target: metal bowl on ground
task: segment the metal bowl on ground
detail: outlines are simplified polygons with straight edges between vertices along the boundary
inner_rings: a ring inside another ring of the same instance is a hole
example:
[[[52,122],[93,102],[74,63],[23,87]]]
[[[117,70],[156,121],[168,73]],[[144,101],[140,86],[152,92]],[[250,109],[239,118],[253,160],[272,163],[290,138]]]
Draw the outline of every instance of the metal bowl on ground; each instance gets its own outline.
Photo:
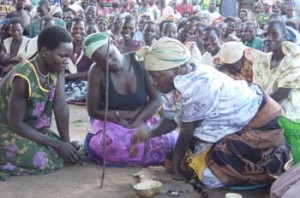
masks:
[[[156,195],[160,193],[161,187],[162,186],[161,182],[153,180],[146,180],[146,181],[136,184],[133,187],[138,195],[142,198],[152,198]]]

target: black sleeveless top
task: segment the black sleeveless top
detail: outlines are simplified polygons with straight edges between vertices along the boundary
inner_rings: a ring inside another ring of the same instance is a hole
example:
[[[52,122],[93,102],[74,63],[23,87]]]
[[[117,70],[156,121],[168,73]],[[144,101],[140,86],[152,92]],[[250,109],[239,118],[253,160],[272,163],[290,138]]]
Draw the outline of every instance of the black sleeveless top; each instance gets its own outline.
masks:
[[[130,55],[129,53],[131,63],[134,69],[134,71],[136,78],[136,83],[137,83],[135,92],[131,94],[121,94],[116,91],[110,75],[109,73],[109,81],[108,99],[109,97],[108,108],[111,110],[124,110],[133,111],[142,106],[146,104],[147,100],[147,94],[145,86],[145,72],[141,67],[137,61],[135,59],[135,53],[131,53]],[[102,99],[102,105],[104,108],[105,101],[105,83],[102,83],[104,86],[102,86],[102,91],[101,95]],[[102,82],[106,82],[106,78],[104,74],[104,79]]]

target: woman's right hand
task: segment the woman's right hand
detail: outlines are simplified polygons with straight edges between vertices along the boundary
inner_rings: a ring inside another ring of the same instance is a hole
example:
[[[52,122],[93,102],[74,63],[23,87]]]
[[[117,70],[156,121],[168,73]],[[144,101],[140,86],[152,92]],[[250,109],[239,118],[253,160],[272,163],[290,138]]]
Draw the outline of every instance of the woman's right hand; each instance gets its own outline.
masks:
[[[137,144],[141,142],[143,142],[149,139],[150,137],[150,132],[151,130],[144,124],[137,128],[137,132],[132,136],[131,140],[131,144],[128,149],[128,150],[130,157],[135,157],[138,153],[138,148]]]
[[[149,138],[150,140],[151,134],[151,129],[144,124],[143,124],[138,127],[137,128],[137,132],[133,135],[131,140],[131,144],[135,145],[139,143],[139,142],[143,142],[148,140]]]
[[[72,144],[68,142],[65,142],[61,141],[57,147],[56,147],[60,156],[63,158],[66,163],[73,164],[80,160],[80,157],[77,151],[73,145],[72,147]]]

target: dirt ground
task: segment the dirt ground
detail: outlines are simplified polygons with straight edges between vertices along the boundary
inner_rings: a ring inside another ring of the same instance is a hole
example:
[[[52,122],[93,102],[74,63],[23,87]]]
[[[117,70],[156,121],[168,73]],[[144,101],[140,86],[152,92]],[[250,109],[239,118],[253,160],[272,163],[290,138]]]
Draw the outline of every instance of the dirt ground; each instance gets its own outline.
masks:
[[[6,182],[0,182],[0,198],[100,198],[137,198],[138,196],[132,187],[137,181],[137,179],[133,177],[133,174],[141,170],[137,168],[106,168],[106,175],[104,183],[104,187],[100,189],[101,176],[102,172],[102,167],[94,164],[88,164],[84,166],[80,165],[69,166],[48,175],[19,177],[10,177]],[[184,182],[173,181],[163,167],[158,167],[148,169],[155,175],[156,179],[162,182],[162,186],[161,193],[155,197],[158,198],[171,197],[166,193],[168,190],[180,192],[179,197],[186,198],[202,197],[201,195],[193,190],[191,185]],[[91,130],[87,113],[84,106],[76,106],[70,105],[70,125],[71,137],[72,139],[83,140],[86,132]],[[268,198],[269,190],[270,189],[266,188],[265,189],[252,191],[242,191],[234,192],[241,194],[245,198]],[[209,198],[224,198],[226,193],[230,191],[222,189],[223,190],[212,190],[208,191]],[[55,123],[53,123],[53,128],[55,131]]]

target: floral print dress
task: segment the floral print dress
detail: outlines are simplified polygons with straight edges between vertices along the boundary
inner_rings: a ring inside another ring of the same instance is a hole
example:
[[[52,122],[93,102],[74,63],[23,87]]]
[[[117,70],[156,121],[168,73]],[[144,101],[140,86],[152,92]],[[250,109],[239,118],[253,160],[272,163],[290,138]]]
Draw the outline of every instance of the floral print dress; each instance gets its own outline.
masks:
[[[267,94],[271,94],[276,91],[280,88],[286,88],[291,90],[287,98],[286,98],[279,102],[282,107],[283,111],[283,115],[294,121],[300,121],[300,79],[300,49],[298,45],[294,43],[285,41],[287,42],[283,42],[282,49],[284,56],[279,66],[274,68],[271,68],[272,53],[265,54],[259,51],[255,51],[253,65],[253,83],[259,84]]]
[[[8,112],[10,97],[12,90],[12,83],[16,76],[25,79],[28,84],[28,92],[27,109],[24,118],[24,122],[41,133],[42,133],[53,138],[59,138],[58,135],[51,131],[50,130],[53,102],[57,80],[57,73],[51,73],[48,78],[47,88],[41,86],[35,67],[30,62],[26,61],[14,67],[10,73],[4,78],[0,85],[0,180],[5,180],[10,175],[46,174],[63,167],[63,159],[57,154],[53,148],[42,145],[20,136],[9,127]]]
[[[227,135],[240,131],[246,125],[250,122],[257,112],[260,106],[262,99],[262,95],[257,93],[256,86],[250,88],[245,81],[236,81],[212,67],[210,66],[202,65],[193,71],[185,75],[179,75],[174,78],[174,84],[175,90],[167,94],[163,94],[163,102],[164,116],[169,119],[174,121],[180,126],[182,122],[186,122],[203,121],[195,129],[193,134],[194,138],[209,143],[215,143]]]

